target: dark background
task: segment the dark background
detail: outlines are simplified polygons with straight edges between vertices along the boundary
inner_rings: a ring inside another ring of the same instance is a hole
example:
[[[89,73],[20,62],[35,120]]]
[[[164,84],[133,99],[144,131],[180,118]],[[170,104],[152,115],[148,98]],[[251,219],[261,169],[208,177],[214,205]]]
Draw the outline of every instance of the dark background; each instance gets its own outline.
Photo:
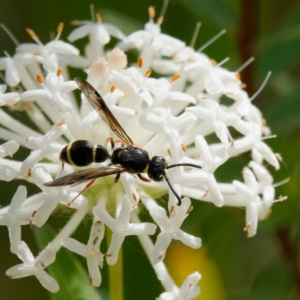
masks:
[[[299,242],[300,244],[299,171],[300,87],[299,83],[300,49],[300,2],[295,0],[278,1],[214,0],[172,0],[168,7],[162,27],[163,32],[190,43],[196,23],[200,21],[202,25],[195,47],[197,49],[222,29],[227,29],[227,33],[203,51],[218,62],[227,57],[231,59],[223,66],[234,71],[252,55],[257,59],[241,73],[242,79],[247,85],[246,89],[250,95],[254,94],[262,82],[268,71],[272,70],[272,75],[267,85],[254,102],[259,107],[272,130],[278,137],[266,142],[284,157],[280,170],[276,172],[270,167],[276,182],[291,177],[291,182],[277,189],[277,196],[288,195],[288,201],[274,205],[272,214],[269,219],[260,223],[257,235],[249,240],[243,230],[245,222],[245,210],[236,208],[217,208],[210,204],[193,201],[194,211],[184,224],[184,229],[202,238],[204,247],[200,251],[184,252],[189,250],[180,244],[174,243],[167,256],[168,266],[179,286],[186,276],[196,270],[188,268],[188,259],[197,261],[203,277],[200,282],[202,293],[199,299],[224,299],[285,300],[300,299]],[[89,286],[86,272],[85,260],[68,252],[61,251],[52,272],[58,272],[64,280],[60,282],[61,292],[51,296],[40,285],[34,277],[17,280],[9,280],[5,275],[5,270],[20,262],[9,250],[7,228],[0,226],[0,281],[1,299],[80,299],[97,299],[97,293]],[[31,28],[39,35],[42,42],[47,43],[61,21],[65,26],[62,36],[63,41],[74,27],[69,24],[73,19],[90,20],[90,1],[51,0],[40,1],[34,0],[0,0],[0,22],[5,24],[13,33],[21,43],[31,41],[24,28]],[[162,289],[156,278],[152,269],[135,238],[128,238],[124,248],[124,257],[125,299],[153,299],[161,293]],[[111,0],[102,0],[93,2],[96,11],[100,12],[104,22],[112,23],[118,26],[127,34],[135,30],[141,29],[148,20],[148,6],[156,6],[158,15],[163,1]],[[249,156],[245,155],[223,166],[217,174],[219,180],[229,182],[235,179],[241,179],[240,170],[249,162]],[[38,254],[40,237],[48,233],[23,227],[23,237],[33,250],[34,254]],[[2,195],[0,204],[4,205],[9,202],[19,184],[24,182],[17,181],[9,184],[1,184]],[[0,32],[0,55],[4,57],[4,50],[13,56],[15,45],[2,29]],[[53,216],[50,222],[52,228],[48,232],[63,225],[68,216]],[[77,238],[84,241],[89,231],[88,221],[77,230]],[[103,299],[107,299],[107,278],[99,289]],[[31,193],[38,190],[27,185]],[[102,272],[104,278],[107,271],[105,266]],[[79,42],[74,45],[80,48],[83,44]],[[76,267],[70,263],[76,261]],[[184,266],[179,264],[185,262]]]

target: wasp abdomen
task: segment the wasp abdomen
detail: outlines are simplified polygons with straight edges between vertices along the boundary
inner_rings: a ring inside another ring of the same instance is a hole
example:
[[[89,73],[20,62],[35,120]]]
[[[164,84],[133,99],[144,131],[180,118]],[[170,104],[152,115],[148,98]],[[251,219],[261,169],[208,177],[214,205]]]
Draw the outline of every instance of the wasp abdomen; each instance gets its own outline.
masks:
[[[106,161],[110,156],[106,148],[100,145],[96,144],[93,147],[93,162],[99,163],[102,162]]]
[[[95,144],[95,145],[89,141],[85,140],[77,140],[70,143],[61,150],[60,156],[60,160],[66,163],[80,167],[89,165],[93,162],[97,162],[97,163],[106,161],[110,157],[105,147]]]

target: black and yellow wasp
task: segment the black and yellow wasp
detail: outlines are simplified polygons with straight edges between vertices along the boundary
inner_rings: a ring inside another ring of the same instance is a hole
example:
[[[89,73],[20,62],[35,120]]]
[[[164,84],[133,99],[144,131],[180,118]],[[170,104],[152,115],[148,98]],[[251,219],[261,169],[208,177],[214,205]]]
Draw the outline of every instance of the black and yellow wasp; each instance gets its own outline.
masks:
[[[137,174],[140,179],[144,181],[161,181],[165,179],[178,201],[177,205],[181,205],[181,199],[172,186],[167,176],[166,170],[174,167],[183,166],[187,166],[199,168],[202,167],[193,164],[181,163],[168,166],[166,160],[160,156],[155,156],[151,157],[149,153],[135,145],[134,143],[124,130],[107,106],[102,96],[87,82],[79,77],[74,79],[90,104],[115,134],[122,142],[122,147],[115,147],[113,139],[111,140],[113,151],[111,156],[105,147],[97,144],[93,145],[90,141],[84,140],[77,140],[70,143],[61,150],[60,159],[63,163],[66,163],[80,167],[87,166],[93,162],[98,163],[105,162],[108,158],[112,162],[106,166],[87,169],[82,170],[63,176],[45,184],[45,186],[51,187],[71,185],[79,184],[90,180],[90,182],[87,187],[91,185],[97,178],[112,175],[116,175],[115,183],[123,172],[127,172],[133,174]],[[146,172],[151,179],[145,177],[141,174]]]

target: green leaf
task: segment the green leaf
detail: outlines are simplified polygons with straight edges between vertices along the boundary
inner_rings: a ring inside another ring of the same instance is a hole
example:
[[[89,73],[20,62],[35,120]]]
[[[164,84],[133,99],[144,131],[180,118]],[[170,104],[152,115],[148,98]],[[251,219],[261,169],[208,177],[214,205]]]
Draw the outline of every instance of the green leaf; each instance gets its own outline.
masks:
[[[270,37],[266,43],[266,44],[261,47],[261,53],[258,58],[259,70],[260,76],[264,76],[265,70],[270,70],[274,73],[282,71],[282,70],[290,67],[294,67],[296,63],[299,63],[300,34],[300,27],[298,27],[288,31]]]
[[[56,300],[63,300],[67,299],[78,300],[82,300],[86,299],[93,300],[100,300],[102,299],[96,289],[90,285],[87,272],[82,266],[77,256],[66,250],[62,247],[60,251],[57,254],[55,262],[47,268],[51,276],[55,278],[58,283],[60,288],[59,292],[55,294],[51,294],[51,299]],[[41,228],[36,229],[35,234],[38,244],[44,249],[50,241],[54,238],[55,234],[54,230],[48,226],[48,228],[46,225]]]
[[[106,23],[110,23],[119,28],[127,35],[138,30],[143,30],[144,28],[144,24],[133,18],[116,10],[104,9],[101,10],[101,15],[105,21]]]
[[[178,0],[181,4],[184,7],[192,14],[201,20],[199,21],[205,20],[205,22],[210,22],[220,27],[228,29],[232,29],[236,27],[237,19],[231,8],[228,4],[221,0],[213,0],[215,1],[207,0]]]
[[[272,32],[262,37],[259,43],[259,47],[261,52],[258,58],[259,72],[260,76],[264,76],[265,70],[272,70],[274,73],[282,71],[287,68],[295,68],[295,64],[299,64],[300,30],[299,22],[300,14],[300,8],[299,3],[295,3],[294,7],[290,7],[290,15],[278,26],[271,28]],[[276,26],[278,23],[276,19]],[[279,12],[279,13],[281,17],[281,12]]]
[[[262,106],[262,110],[264,115],[272,129],[272,131],[278,134],[289,134],[293,132],[298,126],[299,128],[300,109],[299,95],[300,93],[298,82],[293,83],[293,79],[284,75],[279,76],[275,76],[272,80],[272,85],[276,90],[276,95],[273,97],[272,102],[267,102]],[[285,91],[283,87],[287,86],[286,82],[287,80],[292,87],[287,87]]]
[[[278,262],[280,263],[275,263],[270,266],[262,271],[256,278],[252,286],[250,293],[250,300],[280,300],[284,299],[290,289],[290,284],[291,280],[290,275],[290,270],[286,264]]]

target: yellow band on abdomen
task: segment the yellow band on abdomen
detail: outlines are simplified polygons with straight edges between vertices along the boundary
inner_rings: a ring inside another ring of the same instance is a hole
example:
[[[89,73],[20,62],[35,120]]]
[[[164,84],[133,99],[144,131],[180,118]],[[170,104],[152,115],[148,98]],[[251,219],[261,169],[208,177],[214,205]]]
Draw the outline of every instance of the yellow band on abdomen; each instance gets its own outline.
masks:
[[[97,145],[96,143],[93,147],[92,154],[92,158],[93,162],[96,162],[96,155],[97,149]]]
[[[66,152],[69,165],[70,164],[76,166],[76,165],[73,161],[71,157],[71,149],[74,141],[72,142],[70,142],[67,147]]]

